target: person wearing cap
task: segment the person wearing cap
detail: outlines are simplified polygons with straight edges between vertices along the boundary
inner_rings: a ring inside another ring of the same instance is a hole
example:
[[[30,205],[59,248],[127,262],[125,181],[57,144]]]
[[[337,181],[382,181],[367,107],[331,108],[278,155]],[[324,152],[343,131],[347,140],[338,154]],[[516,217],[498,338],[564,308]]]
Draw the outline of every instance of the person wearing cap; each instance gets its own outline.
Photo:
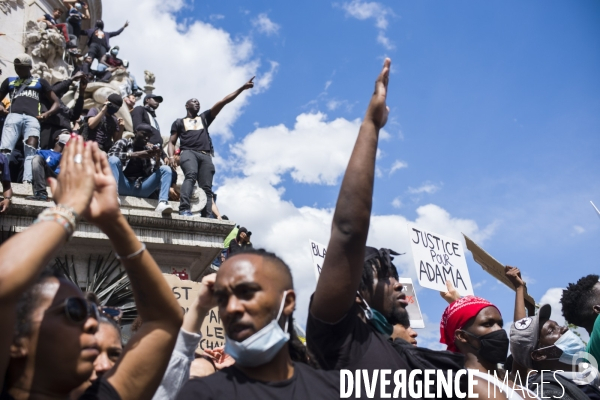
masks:
[[[55,144],[53,150],[38,150],[36,155],[33,159],[32,165],[33,175],[33,195],[26,198],[27,200],[42,201],[48,201],[48,194],[46,188],[47,178],[56,178],[60,171],[60,163],[64,147],[71,137],[69,132],[65,130],[58,136]]]
[[[238,231],[236,236],[229,244],[227,257],[230,257],[234,255],[248,250],[253,248],[252,242],[251,244],[250,239],[252,232],[248,231],[246,227],[241,227]]]
[[[99,73],[103,73],[102,74],[98,82],[108,83],[112,77],[112,73],[120,68],[125,69],[123,61],[119,58],[117,56],[119,52],[120,48],[119,46],[113,46],[107,53],[103,55],[99,62],[97,69]]]
[[[147,94],[144,99],[143,105],[135,107],[131,113],[132,123],[134,131],[140,124],[146,124],[151,126],[152,130],[152,135],[149,141],[152,144],[159,145],[162,150],[164,142],[161,135],[160,128],[157,120],[156,111],[163,101],[163,97],[155,94]],[[163,160],[166,164],[170,163],[164,150],[161,154]]]
[[[201,212],[202,217],[212,217],[212,202],[213,197],[212,186],[215,169],[212,159],[214,155],[214,149],[212,141],[208,132],[208,128],[225,105],[233,101],[244,91],[254,87],[254,76],[251,79],[235,91],[216,103],[209,109],[200,114],[200,102],[194,98],[187,101],[185,105],[186,111],[186,117],[177,119],[172,125],[168,151],[169,159],[172,159],[178,139],[180,141],[181,157],[181,167],[185,177],[181,190],[181,199],[179,211],[180,215],[189,217],[194,216],[191,212],[190,199],[193,193],[196,182],[201,189],[205,192],[207,200],[206,206]]]
[[[0,153],[0,183],[2,184],[2,188],[3,198],[0,202],[0,214],[4,213],[10,206],[12,199],[13,193],[11,185],[11,176],[10,172],[9,161],[5,154]]]
[[[148,142],[153,132],[148,124],[141,124],[136,128],[134,139],[119,139],[112,147],[108,153],[110,167],[117,182],[119,195],[147,198],[159,188],[159,203],[156,208],[156,212],[163,214],[169,214],[174,210],[168,201],[169,191],[172,180],[172,169],[166,165],[160,165],[161,148]]]
[[[21,54],[14,59],[14,67],[18,77],[10,77],[4,80],[0,87],[0,99],[10,95],[11,104],[8,110],[0,103],[0,115],[7,115],[0,144],[0,151],[4,153],[12,153],[19,139],[23,138],[25,159],[23,175],[23,181],[32,182],[32,171],[31,163],[39,146],[40,130],[40,124],[59,111],[60,103],[58,98],[47,81],[43,79],[33,77],[31,73],[33,62],[31,57],[26,54]],[[40,101],[45,96],[51,105],[47,111],[41,112]]]
[[[123,104],[123,100],[120,95],[114,93],[108,96],[107,100],[101,110],[94,108],[90,109],[87,115],[87,123],[89,130],[87,133],[87,140],[90,140],[98,142],[100,149],[107,152],[111,149],[113,143],[121,139],[124,131],[124,120],[115,116]],[[86,134],[82,132],[85,137]]]

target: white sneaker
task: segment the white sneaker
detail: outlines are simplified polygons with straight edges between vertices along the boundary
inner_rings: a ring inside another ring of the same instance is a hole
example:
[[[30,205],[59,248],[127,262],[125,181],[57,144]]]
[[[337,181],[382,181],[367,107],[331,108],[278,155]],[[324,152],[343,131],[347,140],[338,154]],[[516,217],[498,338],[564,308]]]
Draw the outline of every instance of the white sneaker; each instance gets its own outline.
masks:
[[[163,214],[171,214],[173,211],[173,209],[169,202],[164,201],[160,201],[155,210],[157,212]]]

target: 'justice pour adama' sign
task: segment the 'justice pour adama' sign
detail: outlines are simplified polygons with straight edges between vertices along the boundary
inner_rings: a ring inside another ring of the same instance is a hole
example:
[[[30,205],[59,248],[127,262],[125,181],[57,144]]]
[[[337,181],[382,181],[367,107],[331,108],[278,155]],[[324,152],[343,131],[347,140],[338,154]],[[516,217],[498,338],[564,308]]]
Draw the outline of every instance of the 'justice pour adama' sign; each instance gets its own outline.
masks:
[[[443,236],[421,228],[409,223],[408,230],[411,247],[419,284],[423,287],[439,291],[447,291],[446,280],[450,280],[461,296],[474,295],[462,243],[458,240]]]

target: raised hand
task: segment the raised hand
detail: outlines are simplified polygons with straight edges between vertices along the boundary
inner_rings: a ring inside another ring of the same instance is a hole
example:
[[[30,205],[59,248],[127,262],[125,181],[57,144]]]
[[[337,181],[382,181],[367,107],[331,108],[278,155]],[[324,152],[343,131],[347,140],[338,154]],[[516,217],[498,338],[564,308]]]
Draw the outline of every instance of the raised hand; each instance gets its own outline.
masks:
[[[213,287],[216,279],[216,273],[205,276],[201,281],[202,285],[198,293],[198,306],[204,310],[209,310],[217,305],[216,299],[214,295]]]
[[[516,288],[520,287],[525,286],[525,283],[521,276],[520,271],[518,268],[510,266],[505,266],[505,275],[511,282],[514,286]]]
[[[110,168],[106,154],[100,150],[96,142],[88,142],[88,148],[91,148],[94,169],[93,178],[94,187],[93,188],[93,196],[89,205],[84,211],[83,215],[86,220],[102,229],[106,224],[110,224],[121,215],[119,205],[117,198],[117,184]]]
[[[231,356],[224,352],[224,347],[223,346],[212,349],[207,349],[203,351],[212,360],[216,370],[218,371],[235,364],[235,360]]]
[[[91,142],[85,142],[81,136],[73,136],[73,134],[63,151],[60,166],[60,173],[57,178],[50,178],[49,182],[52,192],[53,198],[56,204],[62,204],[71,207],[81,216],[89,206],[94,192],[94,173],[95,169]]]
[[[255,76],[254,76],[246,83],[242,86],[242,90],[245,90],[250,89],[254,87],[254,83],[253,81],[255,78]]]
[[[375,83],[375,89],[366,113],[365,121],[370,121],[374,124],[376,128],[383,128],[386,124],[389,112],[389,108],[386,104],[388,81],[389,83],[389,77],[391,60],[386,57],[382,70]]]
[[[457,300],[461,297],[459,293],[450,280],[446,280],[446,285],[447,291],[445,292],[440,292],[441,297],[445,300],[450,304]]]

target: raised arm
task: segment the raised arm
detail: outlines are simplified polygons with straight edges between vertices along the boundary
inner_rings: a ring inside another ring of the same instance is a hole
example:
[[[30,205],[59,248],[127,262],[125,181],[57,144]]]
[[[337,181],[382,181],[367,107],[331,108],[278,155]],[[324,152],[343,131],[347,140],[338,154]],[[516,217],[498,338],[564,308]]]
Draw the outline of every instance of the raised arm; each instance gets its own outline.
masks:
[[[110,37],[108,38],[120,35],[129,24],[129,23],[127,20],[123,27],[118,30],[114,32],[109,32],[105,33]]]
[[[325,322],[333,323],[339,321],[349,310],[353,304],[362,274],[364,254],[370,220],[375,170],[375,162],[379,132],[386,122],[389,110],[386,105],[387,88],[391,60],[385,59],[382,71],[375,82],[375,89],[362,124],[342,182],[333,218],[331,235],[326,256],[310,310],[313,316]]]
[[[14,326],[16,315],[16,304],[20,296],[35,280],[37,276],[66,242],[67,236],[65,228],[60,224],[54,221],[44,221],[32,225],[24,231],[12,237],[0,247],[0,319],[4,327]],[[53,197],[56,203],[73,208],[79,215],[87,208],[92,196],[94,185],[93,177],[94,167],[90,145],[84,147],[84,141],[80,136],[70,140],[64,150],[60,165],[61,171],[57,180],[51,179]],[[13,336],[13,329],[0,329],[0,388],[2,385],[9,359],[9,352]],[[76,154],[83,154],[83,161],[77,164],[73,161]],[[35,247],[30,245],[36,243]]]
[[[225,105],[231,102],[236,98],[244,91],[254,87],[253,81],[255,77],[252,77],[250,80],[238,89],[213,105],[211,109],[211,115],[214,119],[216,117]]]
[[[142,326],[128,343],[120,360],[105,377],[118,393],[123,400],[151,399],[163,376],[173,350],[182,319],[181,310],[158,266],[150,254],[138,239],[119,209],[116,184],[105,154],[98,149],[97,143],[92,143],[96,165],[95,184],[96,190],[89,208],[84,214],[86,220],[98,226],[108,237],[116,254],[122,257],[121,262],[129,277],[138,313],[144,322]]]
[[[507,278],[511,281],[515,288],[515,300],[514,317],[514,321],[517,321],[526,317],[526,310],[524,297],[525,289],[525,284],[521,276],[520,271],[517,267],[507,266],[505,268],[505,274]]]

